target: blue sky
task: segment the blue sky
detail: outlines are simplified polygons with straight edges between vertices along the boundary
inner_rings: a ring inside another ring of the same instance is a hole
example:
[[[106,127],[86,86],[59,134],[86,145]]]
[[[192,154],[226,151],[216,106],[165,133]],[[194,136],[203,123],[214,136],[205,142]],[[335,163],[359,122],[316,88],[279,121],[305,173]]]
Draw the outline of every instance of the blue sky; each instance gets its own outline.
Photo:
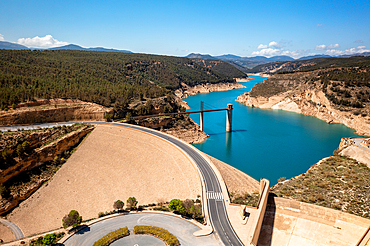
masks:
[[[243,56],[254,56],[261,55],[269,57],[275,55],[288,55],[296,58],[307,55],[318,54],[339,55],[370,51],[370,0],[355,1],[320,1],[314,0],[308,1],[262,0],[222,1],[212,0],[144,1],[139,0],[119,1],[41,0],[2,0],[0,4],[0,40],[22,44],[29,47],[46,48],[60,46],[67,44],[76,44],[86,47],[102,47],[129,50],[133,52],[167,55],[184,56],[190,53],[198,53],[215,55],[232,54]]]

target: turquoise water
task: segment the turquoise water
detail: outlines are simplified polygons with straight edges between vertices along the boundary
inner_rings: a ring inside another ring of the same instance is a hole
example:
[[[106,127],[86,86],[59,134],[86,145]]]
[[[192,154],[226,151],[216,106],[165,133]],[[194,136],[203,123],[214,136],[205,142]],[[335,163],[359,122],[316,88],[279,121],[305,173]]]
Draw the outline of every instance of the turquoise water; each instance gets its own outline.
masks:
[[[316,118],[279,110],[252,108],[236,102],[235,99],[241,94],[250,90],[257,83],[262,82],[265,78],[252,76],[253,80],[243,83],[248,88],[229,91],[199,94],[189,97],[185,100],[191,108],[187,111],[200,110],[200,101],[204,101],[204,109],[219,108],[226,108],[228,103],[233,103],[233,131],[226,134],[226,111],[204,113],[204,131],[211,136],[202,143],[193,145],[198,149],[243,171],[256,179],[265,178],[269,179],[271,185],[275,185],[280,177],[290,178],[305,172],[312,165],[321,159],[331,155],[338,146],[342,137],[357,136],[352,129],[338,124],[329,124]],[[192,119],[199,124],[199,114],[189,114]]]

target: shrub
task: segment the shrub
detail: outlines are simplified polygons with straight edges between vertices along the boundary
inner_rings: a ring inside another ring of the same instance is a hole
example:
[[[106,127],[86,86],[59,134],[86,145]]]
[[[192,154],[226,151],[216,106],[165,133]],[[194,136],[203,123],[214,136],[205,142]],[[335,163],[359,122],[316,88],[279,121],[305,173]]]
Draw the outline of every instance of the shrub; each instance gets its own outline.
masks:
[[[42,242],[43,245],[47,246],[52,244],[56,238],[56,234],[54,233],[50,234],[48,234],[43,237]]]
[[[6,198],[10,196],[10,192],[2,183],[0,186],[0,195],[2,198]]]
[[[70,226],[74,226],[72,227],[74,228],[81,224],[82,220],[82,218],[76,210],[71,210],[68,215],[64,216],[63,220],[62,218],[63,226],[65,228],[66,228]]]
[[[120,200],[118,200],[114,202],[113,207],[113,208],[117,210],[121,210],[123,207],[124,206],[124,202]]]
[[[135,225],[133,232],[136,234],[149,234],[157,237],[164,241],[167,245],[173,246],[177,246],[180,245],[180,244],[176,236],[175,236],[168,231],[162,228],[157,227],[153,226],[145,226],[137,225],[136,227]]]
[[[136,206],[138,202],[135,197],[129,197],[126,204],[127,204],[127,208],[131,210],[136,209]]]
[[[169,208],[172,210],[177,210],[177,207],[182,203],[180,199],[172,199],[169,204]]]
[[[125,227],[109,233],[94,243],[93,246],[105,246],[109,245],[114,241],[121,238],[129,235],[129,232],[127,227]]]

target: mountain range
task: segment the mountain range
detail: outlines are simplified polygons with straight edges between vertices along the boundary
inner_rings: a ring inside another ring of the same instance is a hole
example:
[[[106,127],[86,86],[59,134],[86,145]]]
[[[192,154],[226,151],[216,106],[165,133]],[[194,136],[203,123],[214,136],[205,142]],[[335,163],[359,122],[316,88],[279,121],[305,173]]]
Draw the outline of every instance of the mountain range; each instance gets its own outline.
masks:
[[[4,41],[0,41],[0,49],[22,50],[70,50],[92,51],[96,51],[113,52],[132,53],[131,51],[125,50],[109,49],[101,47],[85,48],[82,47],[78,45],[73,44],[69,44],[64,46],[52,48],[47,49],[29,48],[23,45],[18,44]]]
[[[308,60],[318,58],[329,58],[333,56],[321,54],[311,56],[307,56],[296,59],[289,56],[275,56],[268,58],[263,56],[247,57],[241,57],[236,55],[228,54],[217,56],[212,56],[208,54],[199,54],[191,53],[185,57],[192,59],[215,60],[220,60],[225,61],[229,63],[240,70],[247,73],[253,68],[259,65],[278,62],[283,62]],[[94,51],[112,52],[133,53],[133,52],[126,50],[109,49],[102,47],[85,48],[78,45],[73,44],[69,44],[64,46],[46,49],[41,49],[29,48],[20,44],[3,41],[0,41],[0,49],[23,50],[25,49],[30,50],[71,50]],[[341,56],[341,57],[364,56],[370,56],[370,52],[366,52],[364,53],[348,55]]]

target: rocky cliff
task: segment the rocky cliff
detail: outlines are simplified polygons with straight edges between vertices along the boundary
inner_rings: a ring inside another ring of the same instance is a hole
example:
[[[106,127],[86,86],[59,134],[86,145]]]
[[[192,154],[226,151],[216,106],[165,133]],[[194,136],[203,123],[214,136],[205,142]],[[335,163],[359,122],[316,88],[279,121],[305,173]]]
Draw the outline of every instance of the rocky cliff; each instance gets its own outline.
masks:
[[[366,102],[362,108],[339,106],[335,104],[328,98],[327,94],[331,87],[324,88],[321,82],[319,72],[312,72],[289,74],[278,74],[272,76],[261,84],[257,84],[251,91],[239,96],[235,101],[243,103],[248,106],[262,108],[279,109],[316,117],[329,123],[334,123],[343,124],[351,128],[356,130],[357,134],[362,135],[370,136],[370,127],[369,108]]]
[[[40,179],[34,180],[31,177],[25,178],[25,176],[31,176],[26,173],[46,163],[53,161],[56,157],[60,157],[65,151],[69,151],[79,143],[87,134],[93,130],[93,127],[89,126],[84,126],[79,129],[68,134],[47,145],[38,148],[34,153],[18,162],[14,165],[0,172],[0,184],[3,184],[19,177],[23,175],[22,181],[20,182],[22,187],[16,192],[6,199],[0,197],[0,215],[6,213],[18,205],[22,201],[26,199],[42,185],[42,184],[49,179],[51,174],[40,175]]]
[[[33,102],[25,103],[18,105],[16,109],[11,109],[7,111],[0,111],[0,126],[30,124],[37,123],[54,122],[77,121],[102,120],[104,119],[104,115],[113,113],[113,110],[94,103],[90,103],[77,100],[65,99],[51,99],[49,100],[40,100]]]
[[[197,85],[193,87],[191,87],[185,84],[182,84],[182,88],[178,89],[175,91],[175,95],[180,98],[186,98],[191,95],[194,95],[198,93],[207,93],[217,91],[226,91],[234,89],[245,88],[245,86],[239,83],[235,82],[233,83],[227,83],[209,84],[211,83]]]

